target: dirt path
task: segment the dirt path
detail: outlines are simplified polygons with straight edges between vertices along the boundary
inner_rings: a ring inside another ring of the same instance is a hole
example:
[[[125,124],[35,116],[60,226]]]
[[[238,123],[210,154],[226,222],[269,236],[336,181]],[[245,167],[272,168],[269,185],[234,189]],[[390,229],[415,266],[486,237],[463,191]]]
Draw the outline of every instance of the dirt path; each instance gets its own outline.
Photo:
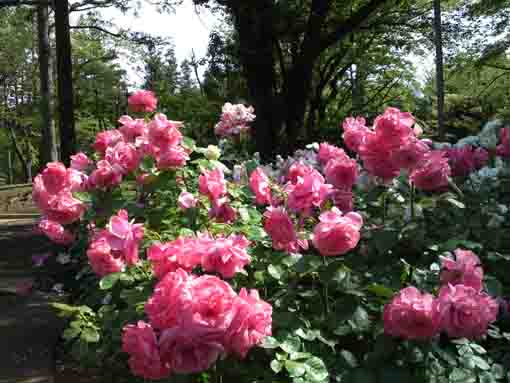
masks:
[[[34,277],[34,269],[32,265],[32,255],[43,254],[49,249],[49,242],[33,232],[33,220],[11,220],[0,220],[0,383],[53,383],[55,366],[53,352],[63,324],[50,307],[49,302],[56,301],[57,297],[42,293],[34,290],[23,296],[18,294],[16,287],[22,285],[29,285]]]

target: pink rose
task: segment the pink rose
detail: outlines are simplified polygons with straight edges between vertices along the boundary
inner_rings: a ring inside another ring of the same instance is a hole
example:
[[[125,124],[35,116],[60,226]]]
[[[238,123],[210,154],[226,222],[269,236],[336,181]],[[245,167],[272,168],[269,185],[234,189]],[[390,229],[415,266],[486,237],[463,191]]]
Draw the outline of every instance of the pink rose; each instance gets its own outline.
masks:
[[[146,125],[144,119],[133,119],[129,116],[124,115],[120,117],[118,121],[122,126],[118,129],[122,134],[127,142],[135,142],[136,138],[141,136],[145,134]]]
[[[71,156],[71,168],[79,171],[83,171],[85,170],[91,165],[92,161],[88,158],[86,154],[82,152],[80,152],[76,154]]]
[[[295,184],[298,182],[298,177],[303,177],[307,174],[311,173],[315,170],[310,166],[306,165],[301,162],[294,162],[290,167],[288,171],[287,178],[287,179],[290,183]]]
[[[353,195],[352,191],[335,189],[331,192],[330,197],[336,207],[342,212],[351,212],[353,209]]]
[[[476,170],[480,169],[485,166],[486,166],[489,160],[489,155],[487,151],[483,148],[479,147],[474,150],[473,157],[475,168]]]
[[[69,189],[72,192],[78,192],[85,191],[88,183],[88,176],[84,173],[81,171],[71,168],[67,169],[67,170]]]
[[[399,146],[406,142],[406,141],[410,136],[414,136],[414,133],[411,128],[415,122],[414,118],[410,113],[402,112],[396,108],[392,108],[390,107],[385,110],[384,114],[377,117],[374,122],[374,130],[378,138],[383,142],[389,145],[395,146]]]
[[[414,287],[410,286],[400,291],[384,309],[384,332],[389,335],[410,339],[424,340],[433,337],[438,334],[440,318],[435,310],[434,301],[434,297],[430,294],[422,293]]]
[[[156,380],[165,378],[169,376],[171,372],[170,368],[161,360],[158,341],[155,333],[151,325],[140,320],[136,325],[127,325],[123,327],[122,344],[122,351],[130,354],[129,363],[130,369],[133,375],[147,379]]]
[[[57,222],[46,219],[42,219],[39,223],[38,227],[50,240],[58,244],[66,246],[71,244],[75,240],[75,236],[69,231],[65,229],[62,225]]]
[[[478,291],[482,291],[483,279],[483,270],[480,264],[480,259],[471,251],[458,249],[454,251],[455,256],[455,260],[448,258],[442,258],[443,271],[441,273],[441,283],[444,285],[449,284],[454,285],[458,285],[460,284],[471,287]]]
[[[358,213],[350,212],[344,216],[335,206],[331,211],[323,213],[319,216],[320,223],[315,226],[313,233],[313,243],[321,255],[328,256],[342,255],[355,248],[359,241],[360,237],[360,231],[363,221],[362,217]]]
[[[509,127],[505,127],[500,130],[500,143],[497,147],[496,150],[496,154],[504,158],[510,158],[510,129]]]
[[[66,169],[65,165],[59,162],[52,162],[47,164],[45,169],[41,173],[42,180],[44,187],[47,193],[55,195],[69,187],[69,181],[67,167]]]
[[[161,170],[166,169],[173,169],[183,167],[189,159],[189,156],[186,150],[181,146],[172,146],[160,151],[159,151],[156,157],[157,161],[156,167]]]
[[[182,135],[178,128],[183,124],[175,121],[168,120],[165,114],[157,114],[151,122],[147,126],[147,138],[149,144],[158,149],[165,149],[179,145],[182,140]]]
[[[499,308],[498,303],[486,294],[464,285],[448,285],[441,288],[440,292],[435,304],[435,308],[440,318],[440,327],[444,331],[451,337],[456,338],[460,338],[464,337],[469,339],[478,338],[486,334],[488,325],[496,320]]]
[[[366,134],[364,141],[359,148],[359,154],[367,171],[372,175],[381,178],[386,182],[399,175],[400,171],[400,167],[392,160],[391,156],[393,151],[397,150],[401,147],[398,142],[396,146],[391,142],[383,142],[383,140],[372,131]]]
[[[310,214],[313,207],[320,207],[333,189],[332,185],[326,184],[323,176],[317,171],[314,169],[309,173],[307,173],[300,177],[298,175],[296,184],[287,184],[285,190],[288,194],[288,207],[294,211],[302,212],[306,215]]]
[[[224,197],[216,200],[213,200],[211,208],[208,213],[210,218],[214,218],[217,222],[222,223],[230,223],[235,221],[237,217],[237,213],[235,209],[231,206],[227,198]]]
[[[232,136],[240,134],[243,130],[248,132],[249,128],[248,124],[255,119],[254,111],[253,107],[246,107],[242,104],[238,104],[234,105],[230,103],[225,103],[222,109],[222,113],[220,122],[216,124],[214,129],[216,135],[223,136]]]
[[[326,165],[324,171],[326,178],[327,182],[332,185],[337,189],[348,190],[355,184],[358,177],[358,165],[356,161],[345,155],[343,157],[339,157],[336,159],[331,159]]]
[[[391,153],[391,159],[395,166],[401,169],[406,169],[410,170],[416,167],[424,157],[430,150],[430,149],[426,144],[419,140],[414,138],[409,140],[402,146],[396,150]]]
[[[157,106],[158,101],[155,95],[152,91],[141,90],[133,93],[128,99],[128,103],[130,110],[134,112],[144,113],[149,113],[155,111]]]
[[[50,200],[52,196],[46,189],[42,175],[43,174],[38,174],[35,178],[33,182],[32,193],[32,198],[35,204],[40,210],[44,211],[48,208]]]
[[[346,157],[345,151],[342,149],[333,145],[329,144],[325,142],[319,145],[318,158],[322,165],[327,164],[330,160],[335,159],[342,159]]]
[[[360,145],[364,142],[365,136],[369,130],[366,126],[366,122],[364,118],[358,117],[359,118],[348,117],[343,123],[343,128],[344,132],[342,136],[344,142],[347,147],[354,152],[358,152]]]
[[[184,316],[184,312],[189,312],[191,307],[193,297],[190,290],[190,284],[193,278],[184,269],[179,269],[174,272],[167,273],[162,280],[159,281],[155,287],[154,292],[145,305],[145,311],[153,327],[159,330],[170,328],[177,326],[185,319],[189,319]]]
[[[199,177],[199,189],[200,193],[207,196],[211,201],[216,200],[223,196],[227,193],[227,186],[225,178],[223,172],[217,168],[211,171],[205,170]]]
[[[113,167],[108,161],[102,160],[97,163],[97,167],[88,178],[88,188],[92,189],[101,188],[99,189],[107,188],[111,188],[118,185],[122,182],[122,170],[118,167]]]
[[[69,191],[63,191],[52,198],[49,203],[45,212],[48,219],[63,224],[69,224],[79,220],[87,208],[82,202],[74,198]]]
[[[113,251],[119,252],[120,255],[128,265],[132,265],[138,262],[138,250],[139,244],[143,238],[144,234],[144,229],[142,224],[134,224],[128,220],[128,213],[124,210],[119,210],[117,214],[111,217],[107,229],[109,243]]]
[[[99,238],[91,242],[87,251],[87,255],[91,268],[98,276],[102,277],[112,273],[118,272],[122,271],[125,265],[124,261],[120,258],[117,258],[113,256],[111,247],[110,247],[106,238],[104,237],[99,237]]]
[[[198,245],[202,245],[202,267],[205,272],[218,272],[224,278],[231,278],[237,273],[241,271],[247,265],[251,263],[251,258],[246,251],[251,243],[242,235],[235,235],[233,234],[228,237],[219,237],[212,241],[206,241],[201,244],[198,240]]]
[[[121,141],[112,147],[107,147],[105,155],[105,160],[114,168],[119,172],[125,175],[136,170],[140,163],[141,157],[137,150],[133,144]]]
[[[448,186],[451,171],[449,166],[448,161],[443,152],[439,151],[431,151],[426,155],[422,161],[413,171],[410,175],[410,181],[415,184],[416,187],[423,190],[430,191],[441,190]]]
[[[96,135],[96,139],[93,145],[94,150],[95,150],[102,155],[104,155],[108,147],[113,147],[119,142],[123,141],[123,137],[122,133],[118,130],[108,130],[100,132]]]
[[[157,243],[152,245],[148,250],[147,257],[151,262],[154,273],[157,279],[162,279],[167,273],[175,271],[180,268],[190,272],[195,266],[200,264],[202,260],[202,255],[197,244],[197,239],[193,237],[180,237],[175,240],[164,244]]]
[[[294,225],[291,219],[283,207],[268,207],[264,215],[264,228],[272,240],[273,249],[289,252],[298,252],[300,247],[306,248],[307,245],[306,241],[299,241],[295,230]]]
[[[185,210],[195,207],[198,201],[194,196],[194,195],[188,192],[184,191],[182,191],[178,198],[178,204],[180,208],[180,209]]]
[[[170,370],[178,374],[187,374],[198,373],[206,370],[213,365],[224,351],[222,343],[223,332],[224,331],[192,322],[181,326],[166,329],[161,333],[160,342],[161,357],[166,364],[170,367]]]
[[[244,287],[240,292],[238,297],[235,298],[233,303],[235,315],[225,336],[226,345],[228,352],[236,352],[243,360],[252,347],[260,344],[266,336],[272,335],[272,306],[268,303],[260,299],[257,291],[252,289],[249,293]]]
[[[256,203],[260,205],[266,205],[271,203],[272,196],[269,181],[269,179],[262,169],[259,166],[256,170],[251,173],[250,178],[250,187],[253,193],[255,193],[256,199]]]

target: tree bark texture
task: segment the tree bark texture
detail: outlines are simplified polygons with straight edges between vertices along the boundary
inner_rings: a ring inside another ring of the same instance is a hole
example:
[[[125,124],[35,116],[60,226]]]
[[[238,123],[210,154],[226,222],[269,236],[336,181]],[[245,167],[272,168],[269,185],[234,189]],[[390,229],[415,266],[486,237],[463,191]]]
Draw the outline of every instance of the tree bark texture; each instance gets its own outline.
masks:
[[[444,117],[444,84],[443,61],[442,36],[441,5],[441,0],[434,0],[434,35],[436,54],[436,78],[437,100],[437,111],[438,135],[440,140],[444,140],[445,136]]]

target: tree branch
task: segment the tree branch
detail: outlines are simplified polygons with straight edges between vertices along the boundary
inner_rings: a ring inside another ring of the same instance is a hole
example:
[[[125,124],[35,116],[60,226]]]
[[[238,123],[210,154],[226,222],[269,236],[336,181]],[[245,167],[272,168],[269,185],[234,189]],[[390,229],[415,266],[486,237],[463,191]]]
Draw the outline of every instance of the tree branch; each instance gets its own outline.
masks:
[[[75,26],[70,26],[70,29],[90,29],[97,30],[101,32],[109,35],[113,37],[120,38],[124,38],[125,36],[121,34],[115,33],[107,30],[101,27],[93,25],[79,25]]]

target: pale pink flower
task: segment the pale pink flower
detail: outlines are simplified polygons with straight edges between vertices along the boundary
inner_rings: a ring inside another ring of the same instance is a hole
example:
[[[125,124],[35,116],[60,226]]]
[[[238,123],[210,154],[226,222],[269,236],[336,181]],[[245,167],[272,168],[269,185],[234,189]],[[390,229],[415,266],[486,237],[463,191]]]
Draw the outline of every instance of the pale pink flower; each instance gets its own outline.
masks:
[[[318,158],[322,165],[326,165],[330,160],[335,159],[344,159],[346,156],[345,151],[342,149],[333,145],[331,145],[326,142],[319,144]]]
[[[295,184],[298,182],[298,178],[303,177],[307,174],[311,173],[315,170],[312,167],[304,164],[300,161],[296,162],[294,162],[289,168],[287,175],[287,179],[290,183]]]
[[[419,189],[430,191],[434,191],[443,189],[448,186],[451,172],[448,161],[443,152],[439,151],[430,151],[413,171],[410,175],[409,180]]]
[[[216,135],[223,136],[232,136],[240,134],[243,130],[248,132],[249,128],[248,124],[255,120],[254,110],[253,107],[246,107],[242,104],[237,104],[225,103],[222,109],[221,121],[217,123],[214,129]]]
[[[293,223],[291,219],[283,207],[268,207],[264,215],[264,228],[272,240],[273,249],[289,252],[299,252],[300,245],[304,245],[304,243],[299,241]],[[300,247],[308,247],[306,245]]]
[[[270,186],[269,179],[262,169],[259,166],[256,170],[251,173],[250,178],[250,187],[253,193],[255,193],[256,199],[256,203],[262,205],[266,205],[271,203],[272,195]]]
[[[160,113],[156,115],[152,121],[147,126],[147,139],[149,144],[158,149],[165,150],[169,147],[176,146],[180,144],[183,138],[179,128],[183,124],[179,122],[168,120],[166,115]]]
[[[91,268],[98,276],[102,277],[112,273],[123,271],[125,265],[124,261],[119,257],[113,257],[112,250],[105,236],[101,236],[92,241],[89,246],[87,251],[87,255]]]
[[[377,137],[387,145],[395,146],[399,146],[406,142],[409,137],[415,135],[411,128],[414,124],[415,120],[411,113],[402,112],[396,108],[392,108],[390,107],[385,110],[384,114],[377,117],[374,122],[374,130]]]
[[[460,284],[471,287],[478,291],[481,291],[483,286],[483,276],[484,274],[478,256],[471,251],[458,249],[454,251],[455,256],[455,260],[450,258],[442,257],[442,262],[443,270],[441,273],[441,283],[445,285],[447,284],[456,285]]]
[[[323,176],[317,171],[314,168],[312,171],[303,175],[302,177],[298,176],[295,184],[290,183],[284,188],[288,195],[288,206],[292,211],[301,212],[306,215],[309,215],[314,207],[320,207],[333,189],[332,185],[326,184]]]
[[[438,334],[439,330],[439,323],[440,319],[434,305],[434,297],[430,294],[422,293],[414,287],[410,286],[400,291],[384,309],[384,331],[386,334],[407,339],[412,339],[423,340],[431,338]]]
[[[167,273],[175,271],[180,268],[190,272],[195,266],[200,264],[202,260],[202,254],[199,250],[199,246],[197,246],[197,239],[193,237],[180,237],[175,240],[164,244],[157,243],[152,245],[147,252],[147,257],[151,262],[154,273],[157,279],[162,279]]]
[[[55,221],[61,224],[70,224],[80,219],[87,208],[81,201],[73,197],[70,191],[62,191],[51,199],[48,204],[45,214],[49,220]]]
[[[136,138],[144,135],[146,127],[144,119],[133,119],[129,116],[125,115],[120,117],[118,121],[122,126],[118,129],[122,134],[127,142],[135,142]]]
[[[224,278],[231,278],[237,273],[244,269],[245,266],[251,263],[251,258],[247,252],[250,242],[242,235],[235,235],[233,234],[228,237],[219,237],[212,241],[206,241],[202,243],[198,241],[197,246],[201,246],[202,260],[202,267],[205,272],[218,272]]]
[[[133,144],[121,141],[112,147],[107,147],[105,155],[105,160],[115,168],[119,172],[125,175],[136,170],[140,163],[141,157],[136,148]]]
[[[71,168],[67,169],[69,189],[72,192],[78,192],[85,191],[88,184],[88,176],[84,173],[81,171]]]
[[[240,292],[238,297],[235,298],[233,303],[235,315],[225,336],[226,346],[228,352],[236,352],[240,357],[244,359],[251,348],[260,344],[266,336],[272,336],[272,306],[268,303],[260,299],[258,292],[254,290],[247,291],[244,287]]]
[[[133,93],[132,95],[128,97],[128,103],[129,107],[133,112],[146,113],[152,112],[156,110],[157,105],[158,101],[155,95],[152,91],[141,90]]]
[[[107,228],[108,236],[108,240],[112,250],[120,253],[120,255],[128,265],[132,265],[138,262],[138,250],[139,244],[143,238],[144,234],[144,229],[142,224],[134,224],[128,220],[128,213],[124,210],[119,210],[117,214],[111,217]]]
[[[440,317],[440,328],[447,333],[449,337],[458,338],[466,338],[471,339],[481,337],[486,334],[489,324],[495,321],[497,317],[499,309],[499,303],[486,294],[478,291],[471,287],[460,285],[454,285],[449,284],[441,288],[435,303],[435,309]]]
[[[198,199],[192,194],[186,191],[182,191],[179,196],[178,199],[178,205],[182,210],[186,210],[192,208],[193,208],[197,205]]]
[[[42,181],[45,189],[47,193],[54,195],[66,189],[70,186],[69,183],[69,178],[67,169],[63,163],[57,162],[52,162],[47,164],[45,169],[41,172]]]
[[[88,158],[86,154],[82,152],[80,152],[76,154],[71,156],[71,168],[79,171],[83,171],[85,170],[91,165],[92,161]]]
[[[358,177],[358,165],[356,161],[345,155],[331,160],[325,166],[324,172],[327,182],[335,187],[335,188],[343,190],[350,190],[355,183]]]
[[[199,189],[200,193],[207,196],[211,201],[216,200],[223,196],[227,193],[227,184],[222,171],[218,168],[209,171],[205,169],[199,177]]]
[[[430,149],[426,144],[419,140],[414,138],[411,138],[402,146],[396,150],[391,153],[391,159],[397,168],[411,170],[415,168],[430,150]]]
[[[157,168],[161,170],[168,169],[173,169],[183,167],[189,159],[188,152],[181,146],[171,146],[167,148],[158,152],[156,156],[157,163],[156,164]]]
[[[391,159],[392,152],[397,150],[401,147],[399,143],[395,146],[392,142],[382,142],[384,141],[371,130],[366,136],[359,148],[359,154],[368,173],[374,176],[382,178],[385,183],[400,174],[400,167]]]
[[[360,145],[364,142],[365,136],[369,130],[366,126],[366,122],[364,118],[358,117],[359,118],[347,117],[343,123],[343,128],[344,132],[342,136],[344,142],[347,148],[353,151],[358,152]]]
[[[39,229],[52,241],[58,244],[63,245],[70,245],[75,240],[75,236],[69,231],[64,228],[60,223],[43,218],[38,225]]]
[[[351,212],[343,216],[338,209],[334,207],[330,211],[323,213],[319,216],[320,223],[315,226],[313,233],[313,243],[321,255],[328,256],[343,255],[357,246],[360,238],[360,231],[363,221],[362,217],[357,213]]]
[[[100,132],[96,135],[96,139],[94,144],[92,145],[95,150],[102,155],[104,155],[108,147],[113,147],[119,142],[124,140],[122,133],[118,130],[109,130]]]
[[[122,342],[122,351],[128,353],[130,357],[128,362],[133,375],[147,379],[156,380],[165,378],[169,376],[172,370],[166,364],[162,362],[160,355],[159,346],[156,334],[150,324],[148,324],[142,321],[138,321],[137,325],[127,325],[123,327]]]
[[[222,343],[224,331],[220,329],[213,328],[192,322],[191,323],[175,327],[165,329],[161,334],[160,339],[160,347],[161,357],[173,372],[180,374],[187,374],[198,373],[206,370],[211,367],[224,352],[224,348]]]

